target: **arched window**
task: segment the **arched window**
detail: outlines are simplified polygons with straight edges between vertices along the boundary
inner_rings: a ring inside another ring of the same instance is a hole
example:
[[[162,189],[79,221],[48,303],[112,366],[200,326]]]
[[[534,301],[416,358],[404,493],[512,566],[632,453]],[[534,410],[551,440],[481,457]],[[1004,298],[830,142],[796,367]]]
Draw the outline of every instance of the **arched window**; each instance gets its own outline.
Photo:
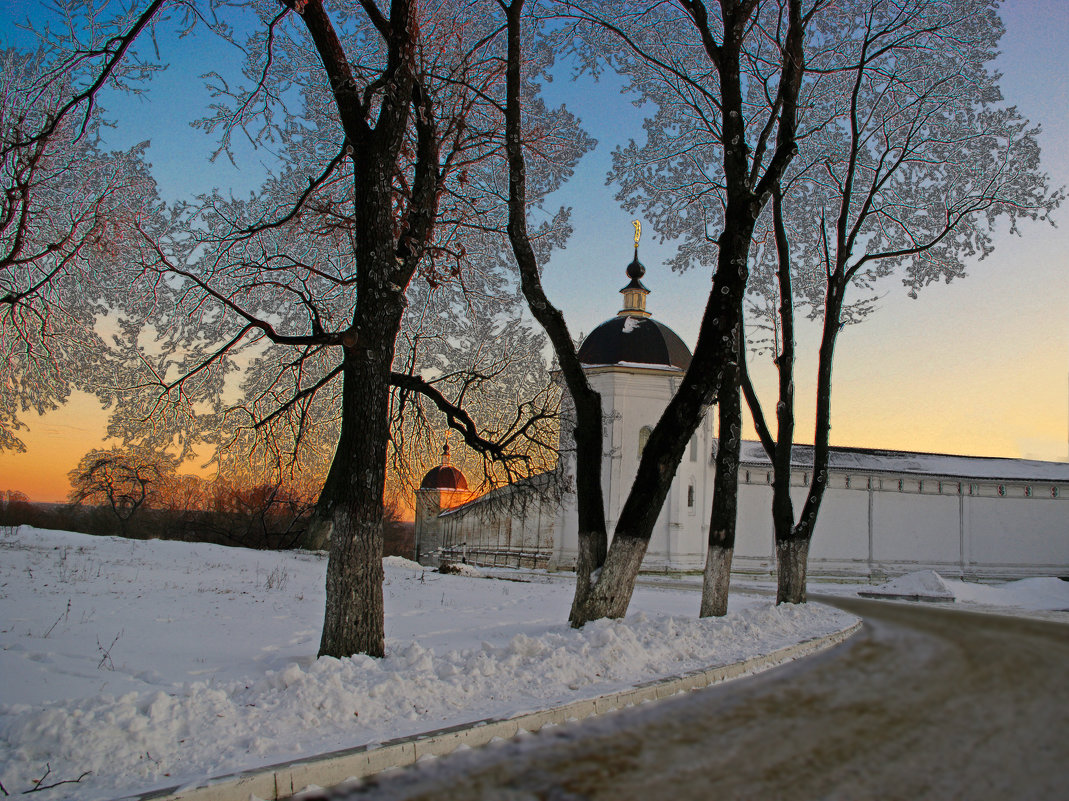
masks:
[[[652,432],[652,428],[648,426],[645,426],[640,429],[638,439],[638,455],[640,459]]]
[[[687,494],[687,504],[688,508],[693,508],[695,504],[695,488],[692,482],[688,487]]]

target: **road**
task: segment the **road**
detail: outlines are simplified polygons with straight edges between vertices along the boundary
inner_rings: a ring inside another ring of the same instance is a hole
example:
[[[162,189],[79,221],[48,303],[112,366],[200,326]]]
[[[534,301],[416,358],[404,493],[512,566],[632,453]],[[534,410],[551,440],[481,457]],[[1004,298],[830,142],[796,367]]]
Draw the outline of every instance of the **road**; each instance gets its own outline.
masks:
[[[908,800],[929,799],[1069,799],[1069,626],[1050,622],[970,613],[942,608],[828,597],[822,599],[863,617],[864,629],[847,643],[831,651],[758,676],[531,735],[375,779],[341,797],[349,799],[500,799],[507,801],[746,799]]]

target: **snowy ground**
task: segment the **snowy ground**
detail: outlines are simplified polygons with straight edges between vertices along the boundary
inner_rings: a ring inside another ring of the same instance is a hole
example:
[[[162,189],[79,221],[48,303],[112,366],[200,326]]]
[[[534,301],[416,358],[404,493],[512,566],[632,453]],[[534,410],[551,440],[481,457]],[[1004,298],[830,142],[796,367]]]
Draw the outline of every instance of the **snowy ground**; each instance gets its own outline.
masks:
[[[46,792],[45,798],[106,799],[318,753],[603,694],[665,675],[737,661],[849,626],[854,618],[822,605],[774,608],[766,594],[734,593],[727,618],[698,621],[694,579],[677,582],[675,588],[639,587],[626,621],[598,622],[576,632],[564,625],[573,583],[566,576],[526,575],[523,582],[433,574],[405,560],[386,559],[387,658],[315,659],[322,616],[325,557],[314,554],[257,552],[200,544],[103,538],[26,528],[0,531],[0,780],[8,794],[86,776]],[[995,588],[942,580],[960,600],[1006,609],[1069,609],[1069,583],[1039,578]],[[838,593],[857,592],[857,586],[837,585]]]
[[[697,621],[698,596],[691,590],[639,588],[626,621],[597,622],[575,632],[565,625],[572,584],[541,577],[525,582],[426,573],[418,565],[393,558],[386,560],[387,658],[315,659],[323,606],[325,557],[313,554],[258,552],[200,544],[103,538],[24,527],[0,532],[0,783],[11,794],[84,776],[45,792],[48,798],[106,799],[322,752],[600,695],[659,677],[744,659],[850,626],[853,617],[821,605],[774,608],[767,597],[734,595],[727,618]]]
[[[813,594],[858,595],[878,598],[883,594],[889,601],[915,597],[923,601],[953,601],[953,607],[963,610],[1050,620],[1069,624],[1069,582],[1053,577],[1037,577],[1001,583],[975,583],[944,577],[933,571],[925,570],[899,577],[878,586],[850,584],[810,584],[809,590]]]

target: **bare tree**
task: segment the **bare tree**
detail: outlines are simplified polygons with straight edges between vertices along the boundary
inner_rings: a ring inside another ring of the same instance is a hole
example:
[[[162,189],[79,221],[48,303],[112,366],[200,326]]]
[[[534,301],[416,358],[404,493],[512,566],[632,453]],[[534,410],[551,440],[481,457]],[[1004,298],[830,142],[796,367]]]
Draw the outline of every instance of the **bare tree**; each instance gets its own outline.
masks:
[[[858,322],[874,309],[873,286],[882,279],[897,275],[913,297],[927,284],[964,276],[966,260],[991,253],[993,227],[1001,217],[1015,233],[1021,219],[1048,219],[1062,194],[1050,191],[1040,167],[1036,130],[1003,100],[992,64],[1003,28],[993,2],[977,0],[878,2],[859,0],[836,8],[819,21],[820,39],[839,38],[834,60],[824,66],[840,89],[805,113],[816,133],[802,143],[801,171],[789,178],[774,197],[771,246],[763,250],[765,281],[754,286],[762,291],[774,333],[772,353],[778,377],[775,437],[771,432],[752,384],[744,375],[743,387],[761,441],[774,465],[773,513],[778,565],[777,602],[805,602],[807,553],[827,484],[833,360],[836,342],[845,325]],[[796,518],[790,494],[791,457],[794,434],[794,298],[823,320],[817,370],[812,480],[803,507]]]
[[[563,317],[543,293],[536,259],[526,235],[527,204],[520,107],[522,50],[521,27],[522,0],[502,1],[509,27],[509,71],[507,81],[506,125],[510,180],[509,231],[531,311],[548,333],[576,408],[577,491],[580,521],[580,551],[576,595],[570,618],[575,627],[595,618],[624,616],[654,525],[688,441],[722,384],[738,338],[751,235],[761,210],[795,153],[795,113],[804,67],[803,39],[809,14],[797,0],[781,5],[765,4],[760,15],[757,2],[721,1],[719,19],[711,19],[702,1],[637,8],[620,4],[566,4],[577,25],[594,38],[594,48],[632,76],[633,83],[666,82],[702,99],[711,161],[724,176],[719,234],[716,238],[717,268],[690,367],[648,441],[611,542],[607,550],[603,503],[600,495],[601,403],[586,381]],[[744,66],[756,49],[767,56],[768,113],[755,116],[745,97]],[[684,73],[674,66],[680,57],[703,64],[702,74]],[[658,157],[668,164],[669,152],[651,158],[649,170],[656,174]]]
[[[252,199],[237,199],[214,192],[174,225],[192,233],[166,240],[145,231],[156,255],[143,266],[160,274],[157,291],[177,304],[166,312],[165,346],[153,354],[131,344],[128,353],[146,375],[134,417],[155,419],[157,441],[193,434],[206,404],[221,430],[275,435],[263,458],[306,456],[305,444],[329,465],[312,524],[331,543],[321,655],[383,654],[382,571],[383,506],[391,427],[404,403],[419,396],[471,447],[499,467],[503,480],[524,475],[547,461],[545,425],[555,403],[549,395],[513,396],[499,426],[482,427],[471,414],[494,371],[478,359],[463,370],[426,364],[423,356],[434,349],[425,332],[448,338],[477,328],[481,319],[508,326],[509,263],[502,253],[500,203],[504,179],[491,168],[490,157],[502,147],[492,97],[503,68],[499,27],[478,3],[417,4],[414,0],[393,0],[387,11],[367,1],[328,13],[321,0],[289,0],[279,10],[253,6],[262,16],[248,47],[251,88],[233,88],[220,76],[213,80],[221,102],[203,126],[220,134],[223,153],[237,129],[277,152],[281,165]],[[564,111],[549,111],[530,98],[532,113],[543,118],[536,192],[544,194],[564,179],[587,143]],[[547,225],[537,241],[543,255],[567,234],[567,224]],[[397,350],[401,330],[424,333],[413,360]],[[442,325],[418,324],[428,304],[438,304]]]
[[[152,506],[160,487],[175,470],[177,460],[164,454],[136,452],[113,448],[108,450],[93,450],[83,456],[78,466],[68,473],[72,488],[70,498],[71,504],[89,504],[107,507],[116,519],[122,536],[127,536],[131,520],[142,510]]]
[[[131,50],[137,37],[150,28],[165,2],[156,0],[137,10],[126,10],[111,18],[91,4],[60,4],[61,23],[38,33],[39,47],[33,53],[10,49],[0,52],[0,362],[6,379],[0,383],[0,448],[24,449],[16,432],[25,427],[21,415],[31,410],[42,413],[65,401],[74,387],[106,393],[100,385],[104,344],[95,323],[124,304],[134,314],[129,276],[118,278],[124,265],[139,260],[135,224],[159,213],[155,187],[144,161],[144,144],[121,152],[107,152],[102,137],[103,117],[97,100],[107,90],[139,91],[156,67],[137,58]]]

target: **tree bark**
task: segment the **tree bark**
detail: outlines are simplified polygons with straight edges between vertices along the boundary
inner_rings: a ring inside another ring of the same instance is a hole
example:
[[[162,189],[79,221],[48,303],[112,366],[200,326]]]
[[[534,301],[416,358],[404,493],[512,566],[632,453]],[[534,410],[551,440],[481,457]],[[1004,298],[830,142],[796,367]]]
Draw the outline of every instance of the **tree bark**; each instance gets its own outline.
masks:
[[[710,544],[707,555],[703,576],[703,589],[699,613],[699,617],[723,616],[727,614],[730,585],[730,574],[734,548],[718,544]]]
[[[748,202],[729,205],[725,230],[721,238],[717,272],[706,309],[691,364],[681,384],[651,434],[640,461],[636,477],[622,509],[602,570],[584,601],[573,604],[571,622],[576,628],[601,617],[619,618],[625,616],[649,540],[683,454],[706,409],[723,387],[731,356],[733,338],[741,323],[742,298],[747,276],[747,255],[755,217]]]
[[[364,320],[359,325],[365,334],[359,347],[346,348],[343,372],[342,428],[338,448],[317,506],[316,527],[329,530],[329,556],[326,580],[326,606],[319,655],[342,658],[359,652],[378,657],[385,655],[382,558],[384,494],[389,421],[388,410],[395,324],[388,319]]]
[[[634,586],[649,540],[632,536],[623,538],[616,534],[600,572],[593,574],[585,597],[581,601],[577,595],[572,607],[570,622],[572,626],[578,628],[593,620],[605,618],[621,618],[625,616],[633,593]]]
[[[795,560],[807,558],[818,515],[828,483],[828,465],[830,450],[830,406],[833,359],[842,307],[842,291],[837,284],[830,283],[826,301],[824,325],[818,360],[817,390],[813,458],[813,476],[807,496],[798,520],[784,536],[777,527],[777,559]],[[777,603],[805,603],[806,566],[780,564],[778,571]],[[796,586],[800,574],[801,589]]]
[[[362,97],[339,38],[320,0],[301,3],[301,17],[318,52],[330,84],[342,127],[352,148],[354,175],[354,254],[357,267],[356,302],[351,327],[343,337],[341,432],[338,447],[317,506],[313,531],[329,534],[329,557],[326,581],[326,606],[319,656],[347,657],[358,652],[380,657],[385,654],[382,555],[385,475],[389,430],[389,396],[395,343],[405,305],[405,292],[433,230],[437,209],[438,147],[433,105],[417,89],[415,66],[420,37],[416,2],[397,0],[391,4],[389,21],[376,10],[365,9],[386,41],[386,63],[380,79],[382,96],[373,128],[365,117]],[[414,176],[407,202],[399,205],[395,184],[403,143],[411,122],[417,131]],[[419,115],[411,115],[413,102],[420,103]]]
[[[801,604],[807,601],[807,562],[810,543],[809,539],[793,539],[785,541],[776,541],[777,563],[777,604],[786,603]]]
[[[741,442],[741,413],[739,360],[742,355],[741,324],[735,336],[733,356],[726,367],[724,381],[719,394],[718,407],[718,427],[719,441],[715,461],[714,491],[710,518],[708,542],[699,617],[722,616],[727,613],[731,566],[737,527],[738,485],[738,471]]]
[[[792,271],[793,266],[783,213],[783,199],[781,189],[778,185],[773,194],[773,221],[775,240],[780,268],[778,272],[779,298],[779,316],[781,331],[781,349],[776,361],[778,378],[777,433],[774,450],[769,455],[773,464],[773,493],[772,514],[776,541],[789,540],[795,523],[793,504],[790,493],[791,481],[791,462],[795,429],[793,376],[795,359],[794,318]]]
[[[723,43],[717,44],[703,2],[682,2],[700,33],[710,61],[717,71],[722,112],[719,139],[722,144],[726,202],[724,228],[718,240],[719,250],[713,288],[707,301],[690,367],[650,436],[599,574],[580,577],[569,621],[577,628],[594,619],[625,615],[646,548],[684,452],[705,411],[722,386],[735,334],[741,323],[742,300],[748,276],[748,254],[754,226],[768,197],[797,151],[795,136],[797,99],[804,67],[802,40],[804,29],[799,0],[789,0],[789,22],[781,69],[777,146],[761,176],[758,164],[751,169],[741,73],[743,46],[757,4],[721,3]],[[523,0],[503,4],[508,23],[506,138],[509,166],[509,232],[531,310],[550,336],[570,390],[590,391],[578,363],[573,343],[561,336],[564,320],[545,298],[526,230],[525,176],[519,99],[521,54],[520,22]],[[586,436],[597,437],[597,447],[587,454],[600,464],[583,466],[584,446],[577,440],[577,471],[601,469],[601,418],[578,421]],[[602,521],[596,529],[604,530],[604,511],[600,496],[590,518]],[[594,558],[581,556],[582,572],[593,566]],[[580,531],[595,533],[580,518]],[[579,496],[580,510],[593,499]]]
[[[600,575],[583,604],[574,603],[571,622],[574,627],[601,617],[622,617],[626,612],[645,551],[684,451],[705,410],[723,386],[734,337],[741,324],[742,300],[748,277],[748,257],[755,221],[798,149],[795,139],[797,100],[804,71],[803,34],[805,29],[798,0],[790,0],[788,29],[781,67],[781,104],[776,149],[759,181],[751,176],[740,63],[755,4],[721,3],[723,43],[716,45],[702,2],[682,3],[702,35],[703,43],[718,74],[722,116],[719,140],[722,144],[726,202],[724,228],[718,240],[717,266],[692,360],[682,382],[651,434],[623,508]]]

